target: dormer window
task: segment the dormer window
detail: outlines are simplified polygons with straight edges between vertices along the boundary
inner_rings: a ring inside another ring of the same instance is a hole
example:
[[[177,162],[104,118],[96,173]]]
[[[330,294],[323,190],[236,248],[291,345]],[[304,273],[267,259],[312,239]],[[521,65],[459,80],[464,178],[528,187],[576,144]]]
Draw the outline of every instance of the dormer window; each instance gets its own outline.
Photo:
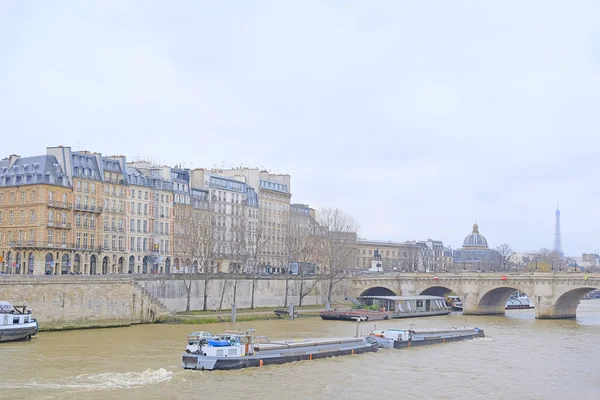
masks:
[[[55,180],[54,177],[54,175],[49,174],[49,183],[53,184]]]

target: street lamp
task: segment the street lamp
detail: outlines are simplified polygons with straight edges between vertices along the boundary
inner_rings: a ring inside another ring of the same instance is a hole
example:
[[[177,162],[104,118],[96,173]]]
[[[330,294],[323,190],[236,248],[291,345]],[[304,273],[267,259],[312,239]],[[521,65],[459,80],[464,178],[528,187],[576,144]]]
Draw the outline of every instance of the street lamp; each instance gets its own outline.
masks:
[[[538,259],[536,256],[535,262],[536,260],[536,264],[535,271],[537,271],[538,267]]]
[[[551,262],[552,260],[552,265],[551,270],[554,271],[553,264],[554,266],[553,262],[554,264],[554,260],[552,257]]]

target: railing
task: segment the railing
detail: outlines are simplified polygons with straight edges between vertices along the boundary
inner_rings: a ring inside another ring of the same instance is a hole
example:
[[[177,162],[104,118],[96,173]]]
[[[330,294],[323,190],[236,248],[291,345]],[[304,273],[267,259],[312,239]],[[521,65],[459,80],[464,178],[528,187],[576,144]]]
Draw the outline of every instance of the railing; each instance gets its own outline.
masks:
[[[48,227],[60,229],[71,229],[72,226],[71,223],[67,222],[66,223],[60,222],[48,221],[47,224]]]
[[[63,202],[54,200],[48,200],[47,204],[48,204],[49,207],[64,209],[70,209],[72,206],[72,204],[67,202]]]
[[[78,211],[83,211],[95,213],[101,213],[103,208],[100,206],[94,206],[78,204],[75,204],[74,209]]]

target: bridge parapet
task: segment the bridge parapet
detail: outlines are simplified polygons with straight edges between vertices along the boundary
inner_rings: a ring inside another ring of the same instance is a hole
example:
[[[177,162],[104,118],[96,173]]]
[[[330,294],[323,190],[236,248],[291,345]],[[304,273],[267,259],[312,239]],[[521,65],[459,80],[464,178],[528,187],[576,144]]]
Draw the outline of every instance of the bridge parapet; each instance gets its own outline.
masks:
[[[482,315],[504,314],[506,302],[512,293],[518,290],[528,295],[535,308],[536,318],[552,319],[559,318],[575,318],[577,306],[582,298],[589,292],[600,287],[600,273],[553,272],[519,273],[462,273],[441,273],[437,274],[425,273],[365,274],[351,277],[347,289],[349,295],[358,296],[368,291],[372,295],[375,288],[385,289],[396,295],[418,295],[423,294],[443,296],[452,293],[461,297],[465,314]]]

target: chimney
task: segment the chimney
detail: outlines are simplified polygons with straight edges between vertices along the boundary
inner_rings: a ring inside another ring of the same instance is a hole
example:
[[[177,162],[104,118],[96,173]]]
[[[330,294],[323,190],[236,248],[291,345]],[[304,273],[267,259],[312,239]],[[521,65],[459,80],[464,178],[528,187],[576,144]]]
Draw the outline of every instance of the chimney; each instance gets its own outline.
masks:
[[[20,157],[19,155],[13,154],[9,156],[9,168],[13,166],[13,165]]]

